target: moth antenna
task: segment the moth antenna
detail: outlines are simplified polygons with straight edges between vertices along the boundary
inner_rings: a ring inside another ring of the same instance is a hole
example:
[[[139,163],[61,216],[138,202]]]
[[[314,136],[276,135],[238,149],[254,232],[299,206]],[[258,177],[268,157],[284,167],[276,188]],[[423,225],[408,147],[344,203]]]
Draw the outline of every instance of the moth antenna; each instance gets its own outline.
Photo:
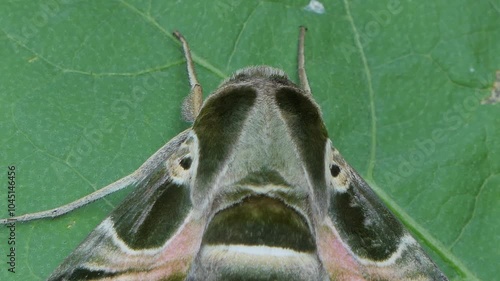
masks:
[[[194,122],[201,108],[203,101],[202,92],[202,88],[197,78],[194,65],[191,54],[189,46],[186,40],[180,32],[174,30],[173,34],[182,44],[183,48],[183,52],[186,60],[187,68],[191,90],[189,95],[186,98],[183,103],[182,114],[185,120],[189,122]]]
[[[304,49],[305,35],[307,28],[303,26],[300,26],[298,48],[298,71],[300,86],[308,95],[312,95],[312,94],[307,77],[306,71],[305,68],[305,57],[304,53],[305,53]]]

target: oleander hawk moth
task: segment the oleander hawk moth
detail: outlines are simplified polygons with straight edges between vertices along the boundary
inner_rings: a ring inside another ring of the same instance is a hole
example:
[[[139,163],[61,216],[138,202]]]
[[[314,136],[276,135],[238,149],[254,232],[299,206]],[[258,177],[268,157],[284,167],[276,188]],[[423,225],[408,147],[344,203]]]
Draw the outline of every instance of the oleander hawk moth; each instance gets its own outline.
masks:
[[[312,97],[304,66],[304,28],[300,28],[298,60],[299,84],[292,83],[283,71],[266,66],[248,67],[238,71],[218,87],[206,100],[202,102],[202,89],[196,77],[188,45],[182,35],[174,33],[182,43],[188,67],[191,91],[183,107],[184,118],[193,122],[192,127],[177,135],[142,165],[136,172],[112,185],[120,188],[133,184],[135,189],[52,274],[48,280],[324,280],[448,280],[417,242],[374,193],[368,185],[344,159],[328,137],[319,107]]]

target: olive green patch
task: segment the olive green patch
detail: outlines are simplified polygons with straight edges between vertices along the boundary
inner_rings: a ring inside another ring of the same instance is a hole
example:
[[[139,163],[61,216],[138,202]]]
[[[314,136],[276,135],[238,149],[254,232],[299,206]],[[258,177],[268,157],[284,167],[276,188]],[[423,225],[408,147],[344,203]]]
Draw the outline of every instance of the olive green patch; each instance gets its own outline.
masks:
[[[221,93],[216,97],[209,99],[200,112],[194,124],[193,128],[199,140],[199,161],[197,173],[197,182],[203,183],[207,185],[212,182],[215,172],[219,170],[238,139],[243,128],[244,123],[248,116],[250,110],[255,102],[257,94],[255,90],[251,87],[241,86],[243,87],[231,88]]]
[[[351,185],[345,193],[338,193],[332,192],[329,214],[333,221],[343,241],[347,243],[353,252],[357,255],[364,258],[377,261],[381,261],[387,259],[397,250],[402,238],[404,234],[404,230],[401,224],[388,210],[368,187],[362,188]]]
[[[324,171],[324,163],[325,147],[328,136],[328,134],[320,114],[319,110],[308,97],[292,88],[282,88],[277,91],[276,96],[277,104],[286,123],[293,139],[300,152],[301,156],[313,183],[317,187],[326,187]]]
[[[202,244],[219,245],[233,245],[264,246],[286,248],[302,252],[314,252],[316,248],[314,239],[304,218],[294,210],[278,200],[263,196],[253,196],[245,199],[241,202],[217,213],[210,223],[205,233]]]
[[[178,185],[171,182],[166,182],[154,190],[153,194],[146,195],[143,193],[151,190],[142,189],[137,192],[133,192],[113,213],[111,217],[115,224],[116,231],[121,239],[130,247],[134,249],[143,249],[159,247],[167,241],[183,223],[189,212],[192,207],[189,190],[187,187]],[[148,198],[143,197],[148,196]]]

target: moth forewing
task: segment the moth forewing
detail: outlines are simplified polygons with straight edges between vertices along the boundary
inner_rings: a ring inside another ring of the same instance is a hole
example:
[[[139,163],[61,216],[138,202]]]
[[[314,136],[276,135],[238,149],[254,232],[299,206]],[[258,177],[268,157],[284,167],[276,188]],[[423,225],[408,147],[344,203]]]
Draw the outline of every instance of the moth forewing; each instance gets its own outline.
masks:
[[[418,243],[404,227],[400,221],[387,209],[365,181],[359,175],[343,158],[330,142],[327,148],[327,159],[330,177],[330,200],[326,227],[341,243],[362,270],[364,276],[376,277],[376,280],[448,280],[426,254]],[[330,251],[335,248],[328,248],[325,250]],[[325,262],[330,265],[334,263]]]
[[[192,259],[196,253],[198,247],[195,241],[200,241],[203,230],[193,214],[193,210],[190,197],[190,172],[192,168],[191,160],[197,144],[193,139],[192,130],[187,130],[176,137],[158,152],[163,156],[159,162],[149,165],[148,174],[138,183],[136,188],[87,238],[50,276],[48,280],[86,280],[113,279],[120,280],[124,279],[133,280],[161,280],[158,276],[172,276],[182,275],[189,267],[188,260]]]
[[[191,92],[185,103],[183,114],[187,120],[194,120],[193,126],[172,140],[131,175],[137,187],[52,274],[49,280],[270,280],[400,280],[447,280],[405,228],[383,204],[366,183],[347,163],[331,143],[318,106],[312,97],[304,66],[304,28],[300,28],[298,70],[300,85],[292,83],[283,71],[266,66],[252,67],[239,70],[202,103],[201,92],[187,42],[178,32],[174,33],[182,43],[187,63]]]

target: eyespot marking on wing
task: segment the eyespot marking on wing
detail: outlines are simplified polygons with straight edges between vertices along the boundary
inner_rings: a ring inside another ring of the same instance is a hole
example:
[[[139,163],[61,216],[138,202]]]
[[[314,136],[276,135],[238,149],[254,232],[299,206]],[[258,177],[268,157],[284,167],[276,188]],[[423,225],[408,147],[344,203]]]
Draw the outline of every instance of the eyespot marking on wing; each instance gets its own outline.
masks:
[[[180,166],[185,170],[188,170],[191,166],[192,162],[192,158],[188,155],[186,157],[182,158],[179,162]]]
[[[331,176],[333,177],[337,177],[340,173],[341,171],[339,166],[335,164],[331,164],[330,168]]]
[[[327,143],[325,162],[326,160],[325,168],[327,169],[325,173],[327,182],[331,188],[335,191],[341,193],[346,192],[350,185],[351,181],[351,176],[346,164],[339,152],[333,147],[330,140]]]
[[[192,178],[194,169],[192,168],[197,165],[198,157],[198,141],[195,134],[191,134],[180,146],[178,150],[168,159],[166,163],[167,169],[173,182],[177,184],[185,184],[189,182]]]

